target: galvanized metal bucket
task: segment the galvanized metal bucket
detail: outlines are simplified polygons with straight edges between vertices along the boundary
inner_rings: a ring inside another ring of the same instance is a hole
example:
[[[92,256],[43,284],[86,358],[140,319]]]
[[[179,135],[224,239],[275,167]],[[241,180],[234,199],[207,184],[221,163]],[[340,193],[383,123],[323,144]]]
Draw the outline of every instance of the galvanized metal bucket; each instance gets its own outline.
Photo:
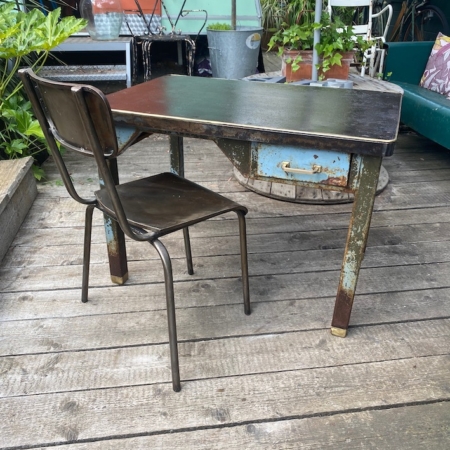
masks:
[[[261,27],[239,27],[235,30],[208,30],[207,33],[209,52],[213,77],[231,79],[240,79],[255,74],[256,72],[263,28]]]

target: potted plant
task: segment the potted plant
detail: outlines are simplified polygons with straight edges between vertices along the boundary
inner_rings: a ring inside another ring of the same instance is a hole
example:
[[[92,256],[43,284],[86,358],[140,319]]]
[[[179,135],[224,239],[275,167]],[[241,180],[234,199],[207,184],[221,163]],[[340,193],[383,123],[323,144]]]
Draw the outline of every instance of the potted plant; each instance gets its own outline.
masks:
[[[269,49],[278,46],[278,51],[282,58],[282,71],[288,82],[304,79],[310,79],[312,71],[312,52],[314,44],[314,31],[320,28],[320,41],[315,47],[319,56],[318,70],[320,78],[347,78],[350,65],[354,58],[356,52],[363,52],[370,47],[371,43],[366,41],[360,36],[355,36],[352,26],[347,26],[338,18],[331,23],[328,14],[324,12],[320,23],[285,24],[274,34],[269,43]]]
[[[267,49],[268,43],[275,32],[281,28],[284,23],[292,24],[299,23],[310,23],[314,22],[314,14],[315,0],[261,0],[263,35],[263,42],[262,40],[263,49]]]
[[[222,23],[212,24],[207,27],[207,36],[209,52],[213,77],[232,79],[240,79],[254,74],[256,71],[259,50],[261,42],[262,27],[242,27],[236,25],[236,0],[232,0],[231,17],[231,24]]]

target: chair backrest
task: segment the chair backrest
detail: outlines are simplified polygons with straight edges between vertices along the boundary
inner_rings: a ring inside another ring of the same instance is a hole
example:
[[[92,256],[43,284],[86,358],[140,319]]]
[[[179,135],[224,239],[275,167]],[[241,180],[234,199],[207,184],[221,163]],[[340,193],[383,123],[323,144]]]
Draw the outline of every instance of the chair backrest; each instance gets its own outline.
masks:
[[[366,39],[370,39],[371,35],[372,23],[372,6],[373,0],[328,0],[327,10],[329,14],[330,18],[332,18],[333,12],[333,7],[346,7],[351,8],[368,7],[367,22],[363,24],[353,25],[353,32],[358,36],[360,36]]]
[[[55,150],[53,146],[55,140],[66,148],[90,156],[94,156],[94,149],[101,151],[105,157],[116,157],[118,153],[118,147],[115,129],[111,111],[107,99],[101,91],[91,86],[57,82],[39,77],[30,69],[21,69],[19,73],[34,110],[48,143],[51,147],[51,151]]]
[[[130,9],[127,2],[125,5],[129,7],[124,7],[125,11],[125,18],[121,32],[128,33],[123,31],[126,28],[133,36],[152,35],[162,35],[166,34],[161,22],[162,18],[162,11],[163,9],[170,26],[169,35],[174,34],[181,34],[181,31],[176,29],[178,21],[182,15],[186,1],[182,2],[180,0],[181,8],[178,12],[176,20],[174,21],[169,14],[168,9],[163,0],[153,0],[153,8],[143,8],[138,0],[122,0],[123,5],[125,1],[136,4]]]
[[[107,159],[116,158],[118,154],[118,146],[112,114],[108,101],[101,91],[92,86],[57,82],[39,77],[30,69],[20,69],[19,74],[36,116],[39,122],[63,181],[70,195],[77,201],[84,204],[96,204],[96,200],[83,198],[77,193],[58,147],[57,142],[61,144],[65,149],[72,150],[87,156],[93,156],[97,164],[101,184],[106,188],[111,199],[117,219],[123,231],[132,238],[136,239],[135,233],[131,230],[127,221],[122,204],[117,193],[114,180],[109,168]],[[142,236],[138,240],[144,240]]]
[[[124,21],[122,25],[121,34],[128,34],[129,31],[132,36],[153,35],[158,35],[162,31],[161,24],[161,0],[154,0],[152,7],[143,8],[138,0],[122,0],[122,4],[124,8],[125,15],[124,16]]]
[[[333,11],[333,7],[345,7],[354,8],[367,7],[367,14],[363,15],[367,19],[365,24],[361,24],[353,25],[353,30],[355,34],[366,39],[379,39],[385,43],[386,37],[393,13],[393,8],[390,4],[385,6],[380,10],[375,13],[373,11],[373,0],[328,0],[327,10],[329,14],[330,18],[332,18]],[[376,35],[373,32],[373,20],[382,16],[387,15],[387,17],[383,22],[383,30],[375,31]]]

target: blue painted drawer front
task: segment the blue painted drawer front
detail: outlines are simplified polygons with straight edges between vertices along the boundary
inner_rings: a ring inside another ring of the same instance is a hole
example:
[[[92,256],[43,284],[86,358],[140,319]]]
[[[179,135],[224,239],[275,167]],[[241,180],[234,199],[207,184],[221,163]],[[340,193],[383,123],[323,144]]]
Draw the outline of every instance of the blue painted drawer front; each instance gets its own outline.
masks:
[[[347,153],[291,147],[264,144],[252,142],[252,167],[254,176],[275,178],[281,181],[286,180],[308,182],[339,186],[346,186],[348,181],[351,155]],[[289,167],[293,169],[301,169],[311,171],[315,167],[320,166],[321,170],[320,173],[308,174],[287,172],[281,167],[284,162],[289,163]]]

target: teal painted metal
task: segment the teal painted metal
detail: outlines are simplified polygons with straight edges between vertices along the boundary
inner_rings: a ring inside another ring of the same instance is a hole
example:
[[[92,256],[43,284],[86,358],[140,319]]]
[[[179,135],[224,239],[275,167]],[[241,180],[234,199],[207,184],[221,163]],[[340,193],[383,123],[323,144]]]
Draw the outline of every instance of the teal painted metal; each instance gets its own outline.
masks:
[[[197,34],[203,25],[205,20],[205,13],[201,11],[206,11],[208,16],[207,25],[202,29],[202,34],[206,34],[206,29],[208,24],[220,22],[231,24],[231,0],[187,0],[183,10],[191,12],[179,18],[176,28],[184,33],[193,35]],[[261,9],[260,0],[237,0],[237,26],[261,26],[262,14]],[[172,22],[176,21],[182,2],[179,0],[163,0]],[[169,33],[171,30],[171,25],[166,13],[163,8],[162,13],[162,25]]]
[[[347,153],[309,149],[278,145],[268,145],[252,142],[252,159],[254,166],[254,173],[255,177],[265,177],[272,178],[277,181],[305,182],[312,183],[325,184],[337,186],[346,186],[348,181],[350,166],[351,155]],[[322,170],[318,173],[310,174],[285,172],[282,167],[283,162],[288,162],[291,168],[312,171],[314,166],[320,166]]]
[[[134,140],[135,137],[137,133],[139,133],[136,127],[122,126],[117,126],[116,129],[116,134],[119,148],[124,148],[130,144],[130,141]]]

